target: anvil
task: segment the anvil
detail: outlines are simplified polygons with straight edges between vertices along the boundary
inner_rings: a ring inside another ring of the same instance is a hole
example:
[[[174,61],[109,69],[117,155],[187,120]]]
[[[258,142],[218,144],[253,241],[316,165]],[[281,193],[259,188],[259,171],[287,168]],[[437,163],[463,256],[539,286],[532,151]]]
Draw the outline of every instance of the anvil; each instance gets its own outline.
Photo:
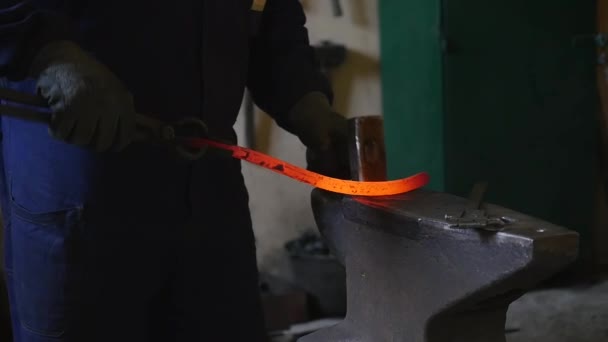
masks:
[[[470,199],[423,189],[393,197],[360,198],[335,194],[316,189],[312,193],[312,206],[320,233],[346,270],[347,302],[347,315],[340,324],[301,338],[299,342],[506,342],[505,329],[506,314],[510,304],[544,280],[572,263],[577,258],[579,237],[577,233],[533,217],[502,207],[483,203],[483,197]],[[369,145],[382,149],[383,143],[369,143],[367,149],[361,147],[363,142],[373,140],[373,137],[358,136],[350,155],[362,159],[367,155],[383,156],[383,151],[370,151]],[[375,166],[365,162],[357,163],[362,167],[383,167],[384,158],[373,158]],[[353,175],[373,174],[359,170],[353,170]],[[368,119],[358,118],[362,122]]]

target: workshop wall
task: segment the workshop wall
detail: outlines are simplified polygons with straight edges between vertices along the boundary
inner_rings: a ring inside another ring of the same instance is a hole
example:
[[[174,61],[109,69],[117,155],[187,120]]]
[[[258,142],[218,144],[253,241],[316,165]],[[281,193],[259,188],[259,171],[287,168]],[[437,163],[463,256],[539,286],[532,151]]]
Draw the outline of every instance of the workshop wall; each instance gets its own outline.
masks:
[[[379,71],[379,39],[377,13],[378,0],[351,0],[342,2],[344,12],[342,17],[334,17],[330,1],[302,1],[308,16],[308,27],[313,45],[325,40],[347,46],[348,52],[347,61],[343,66],[331,73],[331,78],[335,91],[335,108],[346,116],[381,115],[381,95]],[[310,204],[310,187],[250,165],[243,164],[243,170],[250,193],[250,204],[257,241],[260,269],[276,274],[284,274],[286,270],[286,258],[282,248],[285,242],[296,237],[308,230],[316,230]],[[301,166],[305,166],[305,150],[297,138],[283,131],[263,113],[256,112],[256,149]],[[244,131],[244,116],[240,115],[236,128],[241,144],[245,144]]]

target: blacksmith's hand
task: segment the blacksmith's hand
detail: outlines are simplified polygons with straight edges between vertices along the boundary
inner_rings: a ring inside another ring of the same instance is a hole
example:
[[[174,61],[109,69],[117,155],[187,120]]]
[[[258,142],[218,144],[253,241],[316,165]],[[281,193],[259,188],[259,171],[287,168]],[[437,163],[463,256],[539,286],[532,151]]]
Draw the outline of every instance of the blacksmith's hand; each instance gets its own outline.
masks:
[[[333,110],[326,96],[319,92],[312,92],[301,98],[288,114],[287,122],[292,131],[302,142],[307,148],[307,162],[309,170],[328,176],[343,179],[350,179],[348,151],[348,121],[342,116]]]
[[[121,150],[130,143],[135,134],[136,114],[132,97],[123,83],[108,68],[97,61],[76,44],[69,41],[57,41],[48,44],[38,52],[30,69],[30,74],[38,79],[37,88],[39,94],[47,100],[52,112],[51,126],[50,131],[53,136],[63,141],[77,145],[89,147],[101,152],[112,149]]]

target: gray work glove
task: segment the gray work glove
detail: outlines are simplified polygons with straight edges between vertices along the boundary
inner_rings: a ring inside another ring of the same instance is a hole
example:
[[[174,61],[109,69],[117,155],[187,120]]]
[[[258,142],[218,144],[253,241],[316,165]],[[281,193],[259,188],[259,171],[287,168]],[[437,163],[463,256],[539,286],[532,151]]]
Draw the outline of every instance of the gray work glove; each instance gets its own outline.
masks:
[[[76,44],[68,41],[59,41],[48,44],[36,55],[29,74],[38,78],[37,87],[39,94],[46,99],[53,113],[50,130],[53,136],[63,141],[77,145],[89,147],[101,152],[111,149],[121,150],[130,143],[135,133],[136,114],[131,94],[117,77],[106,67],[91,57]]]
[[[319,92],[312,92],[301,98],[288,114],[287,119],[287,129],[297,136],[307,148],[307,161],[309,170],[328,176],[343,179],[350,179],[350,172],[348,152],[348,121],[333,110],[326,96]]]

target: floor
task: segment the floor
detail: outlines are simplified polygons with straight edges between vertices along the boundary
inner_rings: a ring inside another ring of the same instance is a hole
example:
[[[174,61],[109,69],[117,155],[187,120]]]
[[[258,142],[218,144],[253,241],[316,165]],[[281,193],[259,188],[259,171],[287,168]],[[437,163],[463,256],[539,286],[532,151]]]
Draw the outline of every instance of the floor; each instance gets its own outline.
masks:
[[[507,334],[507,342],[608,342],[608,280],[606,282],[579,288],[551,290],[529,293],[511,305],[506,326]],[[283,337],[275,340],[277,342],[289,342],[296,339]]]
[[[508,342],[608,342],[608,281],[584,288],[561,290],[553,290],[531,293],[523,297],[511,306],[508,314],[507,329],[510,333],[506,337]]]

